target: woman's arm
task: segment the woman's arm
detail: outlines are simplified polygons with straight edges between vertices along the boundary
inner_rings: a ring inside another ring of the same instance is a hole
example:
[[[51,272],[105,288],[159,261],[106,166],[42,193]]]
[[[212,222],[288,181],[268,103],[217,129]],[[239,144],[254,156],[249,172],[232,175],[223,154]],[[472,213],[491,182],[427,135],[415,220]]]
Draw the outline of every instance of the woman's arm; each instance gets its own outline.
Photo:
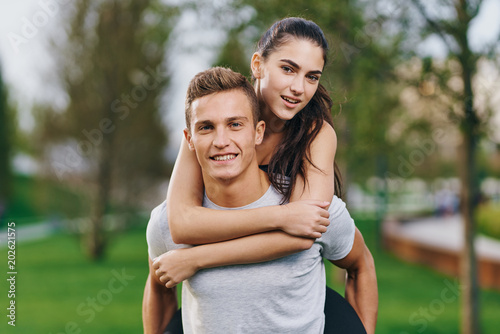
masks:
[[[312,238],[319,238],[329,224],[327,211],[322,208],[327,206],[328,202],[314,200],[302,201],[281,206],[271,206],[246,210],[215,210],[202,207],[203,193],[203,182],[200,168],[195,153],[189,150],[186,140],[183,139],[180,151],[172,173],[167,196],[167,202],[168,222],[174,243],[201,244],[227,240],[258,233],[275,230],[281,230],[294,235]]]
[[[267,232],[222,242],[187,248],[173,250],[163,254],[155,259],[153,263],[154,272],[158,278],[167,288],[171,288],[194,275],[198,270],[203,269],[236,264],[242,264],[263,262],[271,260],[295,253],[299,251],[309,249],[314,242],[314,239],[295,237],[280,231]]]
[[[300,200],[313,199],[327,201],[331,201],[334,194],[334,162],[337,145],[337,139],[336,134],[332,126],[324,121],[322,128],[313,141],[310,146],[310,158],[314,165],[306,161],[305,173],[308,181],[304,183],[304,178],[298,176],[293,189],[290,201],[292,202]]]

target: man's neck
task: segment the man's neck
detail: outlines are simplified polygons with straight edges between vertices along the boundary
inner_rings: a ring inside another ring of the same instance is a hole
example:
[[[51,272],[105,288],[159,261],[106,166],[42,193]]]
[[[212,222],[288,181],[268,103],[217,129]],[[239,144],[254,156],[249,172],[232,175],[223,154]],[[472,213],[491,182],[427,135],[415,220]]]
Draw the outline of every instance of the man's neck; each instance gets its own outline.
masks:
[[[228,208],[245,206],[256,201],[264,195],[269,188],[270,184],[267,174],[261,170],[256,166],[256,168],[252,168],[243,175],[232,180],[219,180],[207,178],[204,177],[205,189],[207,197],[215,204],[219,206]]]

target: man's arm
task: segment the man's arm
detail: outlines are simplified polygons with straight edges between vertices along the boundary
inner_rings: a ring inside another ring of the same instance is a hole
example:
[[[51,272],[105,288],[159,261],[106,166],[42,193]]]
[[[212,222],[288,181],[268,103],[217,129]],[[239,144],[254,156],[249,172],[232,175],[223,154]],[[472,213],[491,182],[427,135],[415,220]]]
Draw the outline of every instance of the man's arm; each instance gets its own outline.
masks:
[[[146,283],[144,294],[142,311],[144,334],[154,334],[159,333],[163,334],[166,327],[177,310],[177,297],[176,288],[166,288],[158,279],[152,266],[152,261],[149,257],[149,274]]]
[[[375,331],[378,309],[378,292],[376,275],[374,261],[370,251],[367,247],[361,234],[356,227],[353,246],[349,254],[344,258],[339,260],[331,261],[334,265],[347,270],[347,277],[345,293],[346,300],[353,306],[361,320],[368,334],[373,334]]]

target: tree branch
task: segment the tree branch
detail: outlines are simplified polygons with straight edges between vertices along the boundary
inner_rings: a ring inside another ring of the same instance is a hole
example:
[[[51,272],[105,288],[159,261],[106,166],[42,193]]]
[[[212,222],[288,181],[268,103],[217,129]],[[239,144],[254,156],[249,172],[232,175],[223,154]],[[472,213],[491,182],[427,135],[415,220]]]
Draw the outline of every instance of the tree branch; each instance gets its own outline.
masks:
[[[449,51],[453,53],[453,48],[452,46],[446,37],[446,34],[451,34],[452,28],[449,26],[443,25],[443,22],[434,21],[427,12],[423,4],[418,0],[411,0],[411,1],[426,21],[431,29],[439,36],[446,45]]]

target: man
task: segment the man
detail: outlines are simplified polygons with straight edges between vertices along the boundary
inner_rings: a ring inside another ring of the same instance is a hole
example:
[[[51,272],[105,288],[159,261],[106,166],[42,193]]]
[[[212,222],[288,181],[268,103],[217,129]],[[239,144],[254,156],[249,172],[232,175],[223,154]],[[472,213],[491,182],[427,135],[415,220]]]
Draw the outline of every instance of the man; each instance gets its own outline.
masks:
[[[192,247],[174,244],[168,230],[164,203],[153,211],[147,232],[150,260],[150,272],[145,289],[143,307],[144,328],[146,333],[161,333],[177,309],[175,289],[164,279],[165,273],[154,267],[152,259],[168,251],[191,255],[196,253],[202,261],[194,268],[183,285],[183,325],[186,333],[323,333],[324,322],[325,278],[322,256],[339,266],[347,269],[350,276],[346,290],[358,297],[351,296],[350,301],[369,306],[352,305],[363,310],[362,315],[370,333],[374,331],[377,306],[377,290],[373,260],[353,222],[340,204],[331,202],[330,217],[335,223],[334,229],[330,228],[310,247],[304,247],[304,251],[278,259],[257,264],[237,265],[216,268],[219,256],[224,253],[224,247],[233,241],[216,244]],[[185,133],[190,149],[194,151],[201,166],[206,193],[203,205],[212,209],[249,208],[280,204],[281,196],[270,185],[267,174],[259,169],[256,157],[255,146],[262,141],[265,125],[262,121],[257,123],[258,104],[252,87],[244,77],[227,69],[215,68],[197,75],[191,82],[188,93],[202,86],[211,92],[194,99],[190,108],[186,108],[188,127]],[[282,232],[269,232],[261,235],[270,238]],[[177,265],[182,266],[187,262],[179,261]],[[158,280],[157,274],[164,277]]]

